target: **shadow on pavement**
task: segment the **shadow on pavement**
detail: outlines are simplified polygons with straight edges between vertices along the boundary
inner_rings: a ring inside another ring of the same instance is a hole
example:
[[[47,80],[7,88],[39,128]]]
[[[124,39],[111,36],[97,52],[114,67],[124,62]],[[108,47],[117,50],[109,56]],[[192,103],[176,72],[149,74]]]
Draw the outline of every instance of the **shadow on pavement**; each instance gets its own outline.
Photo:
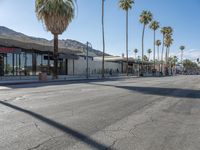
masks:
[[[45,117],[41,115],[36,113],[19,107],[6,102],[0,101],[0,104],[11,108],[24,113],[29,115],[47,124],[67,134],[84,143],[98,150],[110,150],[112,149],[103,144],[99,143],[93,139],[88,136],[81,133],[80,132],[70,128],[62,124]]]
[[[98,82],[115,81],[122,81],[127,79],[125,78],[107,78],[105,79],[92,79],[76,80],[72,81],[74,80],[69,81],[65,80],[59,81],[43,82],[31,82],[33,83],[29,82],[25,83],[7,84],[3,85],[5,84],[0,84],[0,86],[2,86],[7,87],[12,89],[29,88],[35,88],[39,87],[52,86],[62,85],[77,84],[85,83]]]
[[[118,86],[116,87],[121,88],[133,91],[139,92],[144,94],[157,95],[171,97],[188,98],[192,98],[199,99],[200,97],[200,90],[185,89],[171,88],[152,87],[142,87],[122,86]]]
[[[117,88],[126,89],[126,90],[138,92],[143,94],[156,95],[170,97],[187,98],[189,98],[200,99],[200,90],[187,89],[171,88],[154,87],[147,87],[131,86],[119,86],[115,85],[101,84],[95,83],[91,83],[89,84],[104,86],[108,86]]]

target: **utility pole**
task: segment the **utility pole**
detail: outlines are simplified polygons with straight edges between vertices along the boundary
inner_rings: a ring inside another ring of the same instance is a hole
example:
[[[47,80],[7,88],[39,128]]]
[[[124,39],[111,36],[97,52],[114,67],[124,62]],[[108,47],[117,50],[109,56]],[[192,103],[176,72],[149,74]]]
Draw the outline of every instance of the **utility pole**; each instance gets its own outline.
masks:
[[[89,53],[89,47],[92,48],[92,44],[88,42],[85,44],[87,45],[87,49],[85,50],[87,50],[86,55],[86,60],[87,64],[86,69],[86,77],[88,80],[89,76],[89,64],[88,59],[89,55],[88,57]]]

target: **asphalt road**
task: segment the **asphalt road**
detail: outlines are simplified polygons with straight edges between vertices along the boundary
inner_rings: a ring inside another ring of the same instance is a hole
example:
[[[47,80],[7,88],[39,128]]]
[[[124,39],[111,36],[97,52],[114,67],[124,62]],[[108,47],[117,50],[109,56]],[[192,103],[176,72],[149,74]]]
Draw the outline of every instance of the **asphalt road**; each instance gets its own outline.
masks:
[[[0,87],[0,150],[83,150],[94,149],[101,150],[105,149],[130,150],[200,150],[200,76],[178,76],[174,77],[152,78],[136,78],[120,80],[106,81],[102,82],[96,81],[77,83],[76,82],[20,85],[5,87]]]

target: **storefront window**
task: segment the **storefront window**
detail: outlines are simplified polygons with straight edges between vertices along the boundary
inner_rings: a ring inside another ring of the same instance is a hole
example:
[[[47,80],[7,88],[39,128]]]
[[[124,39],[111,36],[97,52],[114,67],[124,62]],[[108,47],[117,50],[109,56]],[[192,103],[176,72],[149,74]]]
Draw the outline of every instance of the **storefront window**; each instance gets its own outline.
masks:
[[[37,75],[42,72],[42,64],[43,66],[42,61],[42,55],[41,54],[37,54],[36,57],[36,75]]]
[[[20,75],[26,75],[25,69],[27,68],[25,68],[26,64],[25,62],[26,56],[24,52],[23,51],[20,55],[20,70],[19,68],[20,72]]]
[[[1,64],[5,66],[4,67],[3,75],[6,75],[7,70],[6,66],[7,62],[7,54],[3,54],[4,58],[4,64]],[[1,54],[0,53],[0,55],[1,55]]]
[[[6,70],[5,74],[8,75],[13,75],[14,74],[13,69],[14,71],[13,66],[13,54],[11,53],[7,53],[7,59]]]
[[[32,58],[32,53],[26,53],[26,75],[33,75],[33,71]]]
[[[14,75],[19,75],[19,67],[20,69],[19,62],[19,57],[20,59],[19,54],[14,54]]]
[[[50,53],[40,53],[37,51],[28,52],[28,50],[24,50],[13,48],[8,48],[4,47],[1,49],[0,58],[0,75],[3,76],[5,75],[10,76],[18,76],[23,75],[21,76],[37,75],[42,72],[44,72],[48,74],[52,74],[53,72],[54,63],[52,54]],[[65,74],[66,72],[66,64],[65,60],[60,60],[62,59],[58,60],[58,70],[60,74]]]
[[[0,54],[0,76],[3,76],[4,74],[4,58],[3,54]]]
[[[49,74],[49,69],[48,62],[48,58],[49,58],[47,54],[43,54],[42,57],[42,61],[43,67],[42,71],[48,74]]]

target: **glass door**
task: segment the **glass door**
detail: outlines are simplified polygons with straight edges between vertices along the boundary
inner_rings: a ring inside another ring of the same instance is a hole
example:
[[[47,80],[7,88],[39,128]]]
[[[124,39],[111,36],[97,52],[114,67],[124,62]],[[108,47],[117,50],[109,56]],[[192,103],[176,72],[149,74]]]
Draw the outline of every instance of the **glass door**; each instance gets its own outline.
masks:
[[[0,54],[0,76],[4,76],[4,55],[2,54]]]

